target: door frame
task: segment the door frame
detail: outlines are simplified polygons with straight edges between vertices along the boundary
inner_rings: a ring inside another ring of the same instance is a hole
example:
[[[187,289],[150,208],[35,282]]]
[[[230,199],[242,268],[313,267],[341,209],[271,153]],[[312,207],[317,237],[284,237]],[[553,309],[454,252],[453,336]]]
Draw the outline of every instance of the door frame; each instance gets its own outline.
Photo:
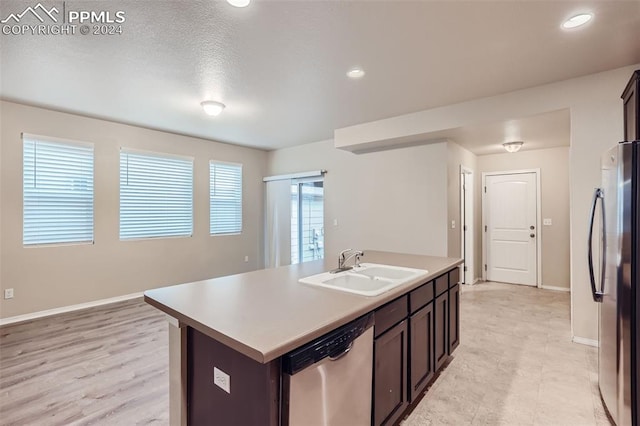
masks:
[[[482,172],[481,192],[482,212],[482,227],[481,231],[482,235],[482,277],[485,282],[487,279],[487,256],[488,244],[486,236],[487,230],[486,220],[488,212],[486,196],[486,177],[498,175],[510,175],[530,173],[534,173],[536,177],[536,217],[537,243],[536,276],[536,288],[542,288],[542,258],[541,254],[542,246],[541,191],[540,168],[534,169],[528,169],[512,170],[492,172]]]
[[[464,261],[461,267],[461,271],[462,281],[469,286],[475,284],[477,280],[475,274],[475,228],[474,224],[475,220],[474,201],[475,184],[474,171],[464,165],[460,165],[460,212],[461,240],[460,244],[461,251],[460,255]],[[465,249],[466,243],[470,245],[472,253],[468,263]],[[465,191],[470,191],[471,201],[471,205],[468,206],[465,199]],[[471,175],[471,184],[466,188],[465,175]],[[467,282],[467,272],[469,272],[471,281]],[[471,241],[465,241],[465,235],[467,239]],[[468,217],[470,223],[466,222]],[[468,233],[464,228],[466,225]],[[468,270],[464,271],[465,266]]]

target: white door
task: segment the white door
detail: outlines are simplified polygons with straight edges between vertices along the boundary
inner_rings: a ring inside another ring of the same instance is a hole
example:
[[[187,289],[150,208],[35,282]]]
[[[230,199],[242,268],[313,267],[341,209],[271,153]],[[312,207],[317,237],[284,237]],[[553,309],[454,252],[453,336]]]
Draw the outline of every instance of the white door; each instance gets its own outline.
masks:
[[[461,166],[461,223],[462,227],[461,238],[461,254],[464,261],[463,266],[463,284],[473,284],[475,275],[474,268],[474,243],[473,195],[474,184],[473,173],[471,170]]]
[[[487,280],[537,286],[537,243],[538,239],[537,218],[537,177],[535,172],[527,173],[492,175],[487,175],[485,179],[485,200],[487,255]]]

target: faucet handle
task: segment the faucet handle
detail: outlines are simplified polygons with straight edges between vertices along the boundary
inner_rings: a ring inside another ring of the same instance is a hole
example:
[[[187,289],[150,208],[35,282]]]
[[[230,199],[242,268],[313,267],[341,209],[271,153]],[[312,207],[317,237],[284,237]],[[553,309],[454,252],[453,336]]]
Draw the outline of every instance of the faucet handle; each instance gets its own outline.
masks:
[[[355,255],[355,265],[356,267],[360,266],[361,255],[362,256],[364,256],[365,253],[362,251],[358,251]]]
[[[350,248],[343,250],[339,253],[339,257],[344,258],[346,254],[347,253],[348,253],[354,250]]]

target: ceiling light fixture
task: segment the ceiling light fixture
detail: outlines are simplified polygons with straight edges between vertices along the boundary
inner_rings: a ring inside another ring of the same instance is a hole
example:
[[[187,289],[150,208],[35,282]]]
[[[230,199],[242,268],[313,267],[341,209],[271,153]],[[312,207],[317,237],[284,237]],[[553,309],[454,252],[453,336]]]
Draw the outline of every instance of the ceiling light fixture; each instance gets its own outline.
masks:
[[[506,142],[502,144],[505,150],[510,153],[514,153],[520,150],[524,143],[523,141],[513,141],[511,142]]]
[[[565,29],[572,29],[583,25],[589,22],[593,17],[593,15],[589,13],[585,13],[583,14],[579,14],[572,17],[566,20],[561,26]]]
[[[204,110],[206,114],[213,116],[217,116],[224,110],[225,106],[225,105],[219,102],[208,100],[210,101],[205,101],[201,102],[201,105]]]
[[[362,78],[365,74],[365,72],[363,69],[359,68],[353,68],[347,72],[347,75],[349,78],[356,79]]]
[[[245,7],[249,5],[251,0],[227,0],[227,2],[231,5],[235,7],[241,8]]]

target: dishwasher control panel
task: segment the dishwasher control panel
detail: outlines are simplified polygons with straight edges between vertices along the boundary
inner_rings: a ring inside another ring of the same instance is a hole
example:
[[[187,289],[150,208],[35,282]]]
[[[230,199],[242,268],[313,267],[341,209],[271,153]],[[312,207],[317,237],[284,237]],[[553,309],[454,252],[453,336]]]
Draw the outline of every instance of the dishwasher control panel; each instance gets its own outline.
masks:
[[[369,328],[373,326],[374,320],[374,316],[372,312],[332,331],[317,339],[283,356],[283,372],[292,375],[317,362],[327,357],[337,357],[344,353],[348,352],[354,340],[360,336]]]

